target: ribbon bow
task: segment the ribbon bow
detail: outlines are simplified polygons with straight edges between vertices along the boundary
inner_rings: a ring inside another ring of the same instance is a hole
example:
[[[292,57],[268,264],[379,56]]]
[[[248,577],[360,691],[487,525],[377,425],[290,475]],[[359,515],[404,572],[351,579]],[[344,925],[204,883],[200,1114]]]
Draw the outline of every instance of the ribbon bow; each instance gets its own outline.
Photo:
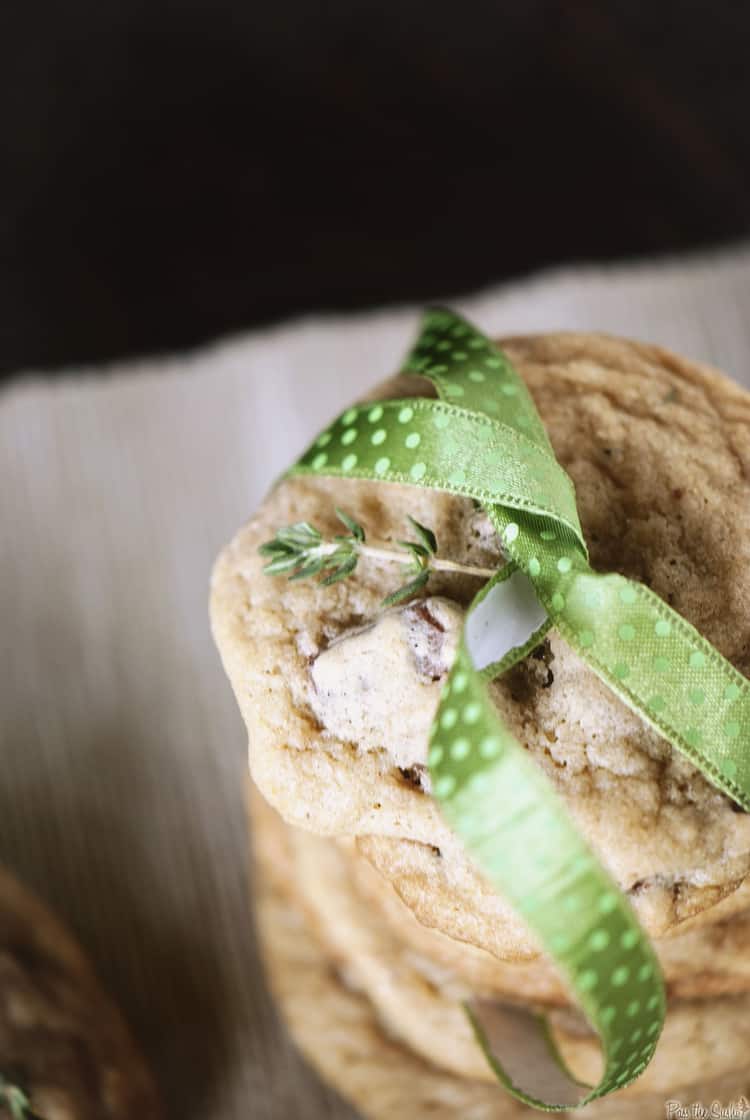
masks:
[[[522,659],[553,625],[611,690],[685,755],[717,786],[750,811],[750,684],[687,622],[646,586],[618,575],[593,572],[578,517],[573,484],[556,459],[530,394],[504,354],[477,330],[450,311],[431,310],[404,369],[430,379],[440,399],[395,400],[349,408],[315,442],[289,473],[405,483],[449,492],[479,500],[497,532],[508,563],[481,589],[469,608],[457,655],[444,688],[430,736],[428,761],[435,799],[481,870],[516,909],[557,964],[603,1044],[604,1071],[597,1086],[583,1086],[568,1072],[537,1017],[521,1010],[492,1010],[493,1026],[502,1038],[504,1064],[494,1055],[479,1009],[468,1010],[478,1038],[499,1080],[518,1098],[538,1108],[558,1110],[584,1104],[633,1082],[651,1060],[665,1017],[664,987],[656,957],[629,904],[577,830],[557,793],[516,741],[487,696],[485,683]]]

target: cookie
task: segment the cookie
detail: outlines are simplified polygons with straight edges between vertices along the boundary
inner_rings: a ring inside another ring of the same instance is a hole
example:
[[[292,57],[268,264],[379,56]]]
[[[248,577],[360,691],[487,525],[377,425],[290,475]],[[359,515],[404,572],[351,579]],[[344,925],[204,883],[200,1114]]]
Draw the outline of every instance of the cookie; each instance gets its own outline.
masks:
[[[483,952],[514,967],[527,966],[527,975],[534,975],[533,967],[544,961],[522,923],[477,872],[470,878],[456,873],[455,861],[445,860],[441,851],[427,845],[378,837],[359,837],[353,843],[357,852],[378,874],[369,877],[370,889],[386,907],[393,907],[392,895],[412,912],[422,927]],[[750,931],[747,920],[750,913],[750,882],[746,882],[711,908],[696,914],[661,933],[654,944],[671,982],[680,986],[674,993],[685,997],[743,990],[748,982]]]
[[[422,924],[401,898],[390,881],[377,873],[369,861],[362,857],[354,841],[339,841],[346,850],[347,871],[357,891],[387,924],[394,935],[416,952],[436,965],[448,968],[482,996],[529,1000],[543,1005],[568,1006],[570,995],[558,971],[546,957],[515,961],[499,959],[476,944],[459,941]],[[661,965],[670,999],[699,999],[750,992],[750,910],[653,942]]]
[[[6,1081],[24,1091],[35,1114],[48,1120],[157,1120],[163,1115],[154,1084],[116,1008],[101,989],[86,959],[65,929],[44,906],[5,872],[0,870],[0,1070]]]
[[[463,1004],[479,995],[451,970],[418,953],[372,910],[369,900],[356,892],[346,857],[336,842],[286,826],[273,811],[256,805],[253,816],[258,833],[276,833],[278,845],[288,849],[286,877],[290,888],[306,908],[320,940],[349,982],[364,993],[389,1032],[432,1063],[459,1076],[494,1083],[494,1078],[464,1012]],[[671,1005],[655,1057],[641,1077],[621,1094],[625,1097],[669,1089],[687,1068],[696,1079],[722,1076],[744,1067],[750,1023],[750,996],[698,1001],[677,1001]],[[583,1018],[574,1010],[552,1011],[548,1020],[560,1051],[576,1077],[593,1084],[601,1077],[599,1044]],[[519,1002],[529,1003],[531,996],[518,993]],[[495,1003],[486,1003],[490,1016]]]
[[[215,638],[249,730],[251,771],[263,793],[290,823],[322,834],[365,837],[383,848],[377,861],[425,923],[511,959],[534,957],[538,947],[498,897],[484,885],[429,797],[424,770],[427,735],[458,623],[479,583],[466,575],[431,576],[428,597],[398,611],[398,624],[382,619],[381,599],[395,587],[392,568],[375,562],[361,562],[352,577],[326,589],[309,580],[290,584],[264,575],[257,547],[290,521],[307,520],[331,536],[339,530],[333,508],[340,505],[365,526],[371,542],[403,537],[408,513],[435,531],[442,556],[491,567],[502,561],[485,516],[468,500],[419,488],[354,481],[301,478],[282,481],[218,559],[212,579],[212,619]],[[579,513],[595,569],[616,571],[647,584],[697,627],[744,675],[750,673],[750,396],[714,371],[652,347],[594,335],[570,334],[508,340],[502,345],[530,388],[559,459],[576,484]],[[578,826],[628,895],[647,930],[656,937],[713,908],[741,887],[750,870],[750,818],[612,694],[553,630],[542,648],[491,687],[494,701],[522,743],[562,796]],[[383,386],[379,395],[430,393],[422,380],[410,376]],[[490,928],[499,932],[494,945],[482,934]],[[407,878],[420,898],[406,898]],[[365,675],[347,669],[365,665]]]
[[[261,942],[271,984],[294,1039],[315,1068],[369,1120],[491,1120],[528,1120],[539,1113],[518,1103],[498,1087],[451,1074],[418,1057],[413,1051],[386,1033],[368,999],[345,982],[290,888],[288,856],[276,836],[261,828],[257,844],[256,909]],[[727,1106],[750,1094],[750,1076],[746,1071],[700,1082],[682,1065],[682,1086],[629,1098],[621,1093],[588,1106],[585,1114],[596,1120],[664,1120],[668,1100],[690,1102],[719,1100]]]

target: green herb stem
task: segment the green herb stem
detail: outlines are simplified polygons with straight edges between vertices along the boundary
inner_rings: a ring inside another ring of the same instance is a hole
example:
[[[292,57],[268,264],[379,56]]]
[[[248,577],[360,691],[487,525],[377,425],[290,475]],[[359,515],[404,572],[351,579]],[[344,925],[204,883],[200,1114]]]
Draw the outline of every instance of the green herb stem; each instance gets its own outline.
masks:
[[[349,577],[363,557],[381,563],[395,563],[407,569],[408,581],[383,600],[383,607],[390,607],[416,594],[425,587],[432,572],[438,571],[457,573],[488,580],[495,574],[493,570],[437,557],[438,545],[434,532],[409,516],[408,521],[418,540],[398,540],[399,550],[367,544],[364,527],[343,510],[336,508],[336,515],[348,531],[348,535],[338,535],[332,540],[326,540],[316,527],[307,522],[300,522],[280,528],[273,539],[265,542],[258,551],[268,559],[264,571],[271,576],[286,575],[290,581],[318,577],[321,585],[328,586]]]
[[[431,555],[425,562],[425,567],[435,571],[445,571],[487,579],[495,575],[495,570],[482,567],[465,564]],[[408,553],[370,545],[354,542],[352,548],[360,557],[382,562],[409,565],[413,564],[413,557]],[[309,551],[308,556],[328,556],[340,549],[340,544],[334,541],[325,541]]]

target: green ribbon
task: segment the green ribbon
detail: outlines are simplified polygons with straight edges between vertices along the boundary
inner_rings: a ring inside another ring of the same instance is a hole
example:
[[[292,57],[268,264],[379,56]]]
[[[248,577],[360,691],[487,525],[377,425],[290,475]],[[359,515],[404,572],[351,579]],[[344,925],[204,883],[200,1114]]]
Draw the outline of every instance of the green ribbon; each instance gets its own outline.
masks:
[[[428,311],[420,337],[404,368],[433,382],[440,398],[387,401],[348,409],[315,442],[289,473],[363,479],[423,486],[474,498],[482,504],[498,534],[508,562],[478,594],[469,609],[458,652],[443,691],[430,738],[429,761],[434,797],[480,869],[517,910],[561,971],[603,1044],[604,1072],[597,1086],[583,1086],[570,1075],[539,1020],[521,1010],[469,1009],[477,1037],[500,1081],[519,1099],[538,1108],[558,1110],[580,1105],[623,1087],[638,1077],[653,1056],[665,1015],[664,987],[656,957],[628,902],[579,833],[560,797],[503,723],[486,692],[486,682],[523,658],[552,625],[623,701],[682,752],[718,787],[750,811],[750,684],[696,630],[647,587],[616,574],[596,573],[589,565],[571,480],[557,461],[530,394],[504,354],[469,324],[447,310]],[[502,1065],[491,1047],[489,1021],[505,1055]]]

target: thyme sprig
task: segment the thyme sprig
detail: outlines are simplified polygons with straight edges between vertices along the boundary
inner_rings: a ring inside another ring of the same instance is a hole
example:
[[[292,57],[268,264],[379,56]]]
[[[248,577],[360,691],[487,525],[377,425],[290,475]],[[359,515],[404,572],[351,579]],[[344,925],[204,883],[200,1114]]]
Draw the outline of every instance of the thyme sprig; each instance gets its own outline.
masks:
[[[495,575],[492,569],[463,564],[437,556],[438,543],[433,531],[409,516],[408,520],[418,540],[397,540],[398,549],[367,544],[364,527],[343,510],[336,508],[336,515],[348,532],[326,540],[319,530],[308,522],[298,522],[278,530],[274,538],[262,544],[258,552],[269,559],[263,570],[269,575],[287,575],[290,581],[318,577],[321,585],[328,586],[347,578],[354,572],[360,560],[364,558],[380,562],[400,564],[406,568],[407,581],[383,600],[383,607],[392,606],[418,593],[426,585],[432,571],[455,572],[487,579]]]

